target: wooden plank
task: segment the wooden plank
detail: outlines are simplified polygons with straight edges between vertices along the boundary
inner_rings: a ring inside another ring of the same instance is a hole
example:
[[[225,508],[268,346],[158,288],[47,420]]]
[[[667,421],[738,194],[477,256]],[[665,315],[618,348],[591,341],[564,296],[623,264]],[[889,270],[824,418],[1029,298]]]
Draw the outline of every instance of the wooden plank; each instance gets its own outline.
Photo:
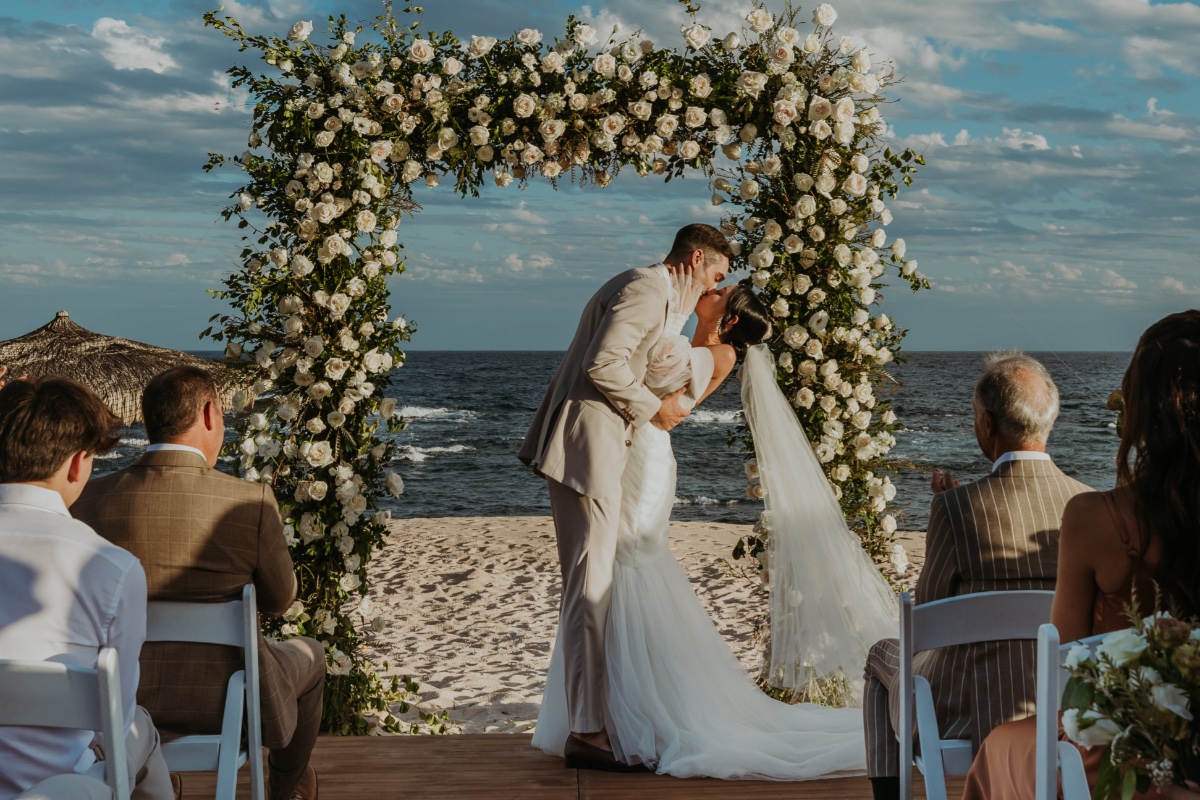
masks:
[[[446,735],[442,736],[320,737],[311,760],[320,775],[320,800],[466,800],[475,798],[569,800],[641,800],[680,798],[756,800],[871,800],[871,787],[864,777],[786,783],[754,781],[685,780],[649,774],[618,774],[564,769],[562,760],[533,749],[530,735],[502,734]],[[215,774],[187,773],[183,777],[186,800],[214,796]],[[247,769],[242,769],[237,798],[249,798]],[[949,797],[961,796],[963,779],[948,780]],[[925,796],[918,777],[916,797]]]

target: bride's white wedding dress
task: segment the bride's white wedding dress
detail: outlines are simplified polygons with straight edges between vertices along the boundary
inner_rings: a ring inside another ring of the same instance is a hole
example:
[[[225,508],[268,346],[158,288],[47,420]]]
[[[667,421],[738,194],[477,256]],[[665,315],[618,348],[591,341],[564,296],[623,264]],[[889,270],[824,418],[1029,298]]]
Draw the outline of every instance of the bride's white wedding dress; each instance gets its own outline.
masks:
[[[647,763],[661,773],[682,777],[749,778],[801,780],[820,776],[862,774],[866,768],[861,710],[854,708],[830,708],[813,704],[789,705],[769,698],[756,685],[715,628],[669,548],[668,533],[676,486],[676,465],[668,433],[647,424],[634,433],[630,457],[622,479],[622,504],[611,608],[606,637],[608,731],[616,756],[623,761]],[[868,646],[895,626],[894,597],[854,539],[846,552],[858,577],[849,585],[826,588],[835,594],[846,593],[844,607],[861,607],[860,583],[883,584],[878,608],[867,605],[866,617],[879,616],[878,624],[849,620],[859,631],[838,630],[849,621],[835,613],[822,622],[830,626],[805,638],[823,648],[845,636],[866,643],[850,651],[842,660],[860,659],[852,667],[860,675]],[[561,644],[556,642],[533,743],[549,753],[561,755],[569,732]],[[690,367],[697,395],[706,386],[704,350]],[[767,360],[771,387],[778,393],[769,353],[756,352],[751,358]],[[832,495],[818,465],[820,490]],[[810,653],[802,657],[804,663],[825,665]],[[811,485],[790,487],[798,493],[812,492]],[[807,532],[817,536],[852,534],[843,532]],[[783,409],[794,423],[795,418],[785,400]]]

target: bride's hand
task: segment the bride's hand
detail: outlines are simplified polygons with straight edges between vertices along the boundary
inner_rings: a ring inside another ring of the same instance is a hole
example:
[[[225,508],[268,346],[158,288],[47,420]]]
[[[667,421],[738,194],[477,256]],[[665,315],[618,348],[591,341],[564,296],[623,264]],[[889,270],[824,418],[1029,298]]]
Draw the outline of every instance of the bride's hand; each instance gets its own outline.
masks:
[[[689,266],[673,266],[668,268],[672,286],[675,291],[677,306],[671,311],[685,317],[690,316],[695,308],[697,302],[704,291],[704,287],[696,277],[695,267]]]

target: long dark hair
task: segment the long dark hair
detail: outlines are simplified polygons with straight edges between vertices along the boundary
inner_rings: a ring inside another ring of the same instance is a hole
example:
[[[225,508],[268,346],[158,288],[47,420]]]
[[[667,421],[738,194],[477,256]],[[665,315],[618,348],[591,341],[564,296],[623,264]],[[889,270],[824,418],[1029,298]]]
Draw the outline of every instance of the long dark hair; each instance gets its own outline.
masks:
[[[1193,309],[1167,316],[1147,329],[1141,338],[1121,384],[1125,407],[1125,421],[1117,458],[1118,483],[1130,485],[1134,495],[1136,513],[1145,533],[1141,546],[1144,554],[1151,536],[1158,536],[1163,551],[1156,570],[1156,579],[1166,598],[1188,614],[1200,613],[1200,310]]]
[[[772,326],[768,310],[749,287],[739,285],[733,288],[728,297],[725,312],[719,324],[720,341],[732,345],[739,355],[743,355],[748,347],[759,343],[770,337]],[[736,322],[729,328],[729,321],[736,317]]]

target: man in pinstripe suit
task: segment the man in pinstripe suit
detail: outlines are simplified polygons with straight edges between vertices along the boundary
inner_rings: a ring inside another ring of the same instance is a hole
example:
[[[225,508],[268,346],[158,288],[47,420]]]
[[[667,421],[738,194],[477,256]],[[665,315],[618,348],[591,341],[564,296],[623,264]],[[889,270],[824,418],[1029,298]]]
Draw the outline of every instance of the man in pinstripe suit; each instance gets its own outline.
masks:
[[[1013,351],[991,354],[974,391],[974,431],[983,454],[994,464],[991,473],[975,482],[962,486],[947,472],[933,471],[933,498],[926,541],[926,561],[916,588],[915,600],[918,604],[970,593],[1009,590],[1052,590],[1055,586],[1058,538],[1063,509],[1072,496],[1092,489],[1064,474],[1046,454],[1046,442],[1059,410],[1059,392],[1042,363]],[[924,652],[914,657],[914,672],[930,680],[940,729],[943,738],[971,738],[976,749],[992,727],[1031,715],[1035,710],[1036,647],[1033,641],[979,643]],[[876,800],[899,797],[899,750],[895,730],[898,719],[898,640],[886,638],[869,651],[865,672],[864,713],[868,772]]]

